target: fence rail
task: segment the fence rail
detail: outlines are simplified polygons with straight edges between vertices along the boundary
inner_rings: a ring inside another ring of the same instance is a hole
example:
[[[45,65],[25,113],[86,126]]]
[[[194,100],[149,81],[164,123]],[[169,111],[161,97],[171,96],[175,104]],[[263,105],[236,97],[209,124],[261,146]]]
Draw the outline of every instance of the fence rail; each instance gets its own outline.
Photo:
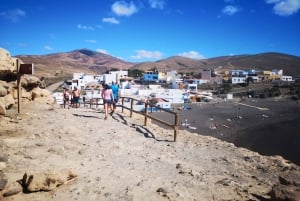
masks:
[[[138,111],[134,110],[134,103],[136,102],[140,102],[140,100],[132,98],[133,97],[121,97],[121,104],[122,105],[118,106],[122,108],[122,114],[126,108],[130,113],[130,117],[132,117],[133,113],[136,113],[144,116],[144,126],[147,126],[148,124],[148,119],[151,119],[160,123],[174,130],[174,142],[178,141],[177,140],[178,131],[179,125],[178,127],[179,121],[179,117],[178,113],[162,108],[159,108],[159,110],[169,113],[174,116],[174,123],[170,123],[156,117],[154,117],[150,115],[149,114],[148,108],[152,106],[149,103],[145,102],[143,102],[145,107],[144,111]],[[91,108],[94,106],[98,107],[99,105],[103,105],[100,100],[102,100],[99,98],[93,98],[91,99],[83,102],[84,107],[88,106]],[[130,101],[130,107],[125,106],[125,99]]]

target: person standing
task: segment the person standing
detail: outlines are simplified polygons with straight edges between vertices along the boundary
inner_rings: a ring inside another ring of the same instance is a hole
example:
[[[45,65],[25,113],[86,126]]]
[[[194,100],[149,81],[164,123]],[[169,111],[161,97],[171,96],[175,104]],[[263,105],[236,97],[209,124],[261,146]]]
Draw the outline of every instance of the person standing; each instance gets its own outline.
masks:
[[[45,89],[46,87],[45,79],[46,78],[42,77],[41,76],[39,86],[41,89]]]
[[[64,108],[65,108],[67,104],[69,110],[70,105],[70,95],[67,88],[64,88],[63,93],[63,102]]]
[[[112,103],[112,110],[110,114],[111,115],[113,114],[116,108],[116,105],[118,101],[119,97],[119,86],[114,82],[112,82],[111,89],[113,94],[114,100]]]
[[[78,108],[79,106],[80,91],[79,90],[77,87],[74,87],[74,89],[72,93],[73,99],[73,103],[75,108]]]
[[[114,99],[112,91],[109,86],[108,84],[104,84],[103,86],[104,88],[102,89],[101,96],[103,100],[104,107],[105,113],[105,117],[104,119],[106,120],[108,116],[108,108],[111,108],[111,104],[113,103]]]

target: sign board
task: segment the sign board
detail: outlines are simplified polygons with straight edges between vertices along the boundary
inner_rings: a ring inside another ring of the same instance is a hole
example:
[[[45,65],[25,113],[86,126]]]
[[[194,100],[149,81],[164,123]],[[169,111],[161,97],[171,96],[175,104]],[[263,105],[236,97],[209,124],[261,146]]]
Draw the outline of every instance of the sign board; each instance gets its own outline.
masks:
[[[32,64],[20,64],[19,74],[29,74],[33,75],[34,73],[34,65]]]

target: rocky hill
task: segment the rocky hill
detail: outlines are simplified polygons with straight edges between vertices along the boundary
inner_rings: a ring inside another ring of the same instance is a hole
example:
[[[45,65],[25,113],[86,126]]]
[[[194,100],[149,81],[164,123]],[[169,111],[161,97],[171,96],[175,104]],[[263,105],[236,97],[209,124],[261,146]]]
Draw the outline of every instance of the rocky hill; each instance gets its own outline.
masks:
[[[153,62],[130,63],[109,55],[85,49],[81,49],[68,52],[45,55],[17,55],[16,57],[21,59],[25,63],[34,63],[35,67],[35,75],[49,77],[59,74],[73,74],[74,72],[97,73],[102,73],[112,69],[133,69],[148,70],[156,68],[160,71],[168,71],[175,70],[179,72],[199,72],[203,69],[217,69],[221,70],[236,69],[262,69],[266,70],[279,69],[283,69],[286,75],[300,76],[300,57],[279,53],[266,53],[251,55],[247,55],[225,56],[199,60],[192,59],[184,57],[176,56]]]
[[[35,73],[37,76],[52,77],[59,74],[64,74],[66,75],[76,73],[74,72],[95,73],[100,74],[105,72],[110,69],[127,69],[133,66],[133,63],[123,61],[115,57],[109,55],[86,49],[73,50],[75,51],[59,53],[44,55],[20,55],[14,56],[21,59],[25,63],[34,63],[35,69]]]

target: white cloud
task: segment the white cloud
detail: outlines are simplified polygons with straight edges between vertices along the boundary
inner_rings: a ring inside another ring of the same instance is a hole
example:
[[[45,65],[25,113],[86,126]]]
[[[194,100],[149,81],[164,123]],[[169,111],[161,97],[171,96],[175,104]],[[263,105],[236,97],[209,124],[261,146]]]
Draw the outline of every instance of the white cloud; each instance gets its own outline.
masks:
[[[161,59],[163,55],[161,52],[157,51],[152,51],[142,50],[137,50],[136,53],[136,55],[130,57],[132,58],[137,59]]]
[[[50,51],[54,49],[50,46],[46,45],[44,47],[45,50]]]
[[[294,14],[298,12],[300,8],[300,0],[266,0],[266,3],[271,4],[275,4],[273,8],[274,13],[281,16],[288,16]]]
[[[119,24],[120,22],[116,19],[113,17],[109,18],[103,18],[102,21],[103,22],[114,24]]]
[[[86,43],[97,43],[97,41],[96,40],[92,40],[88,39],[90,40],[85,40]]]
[[[238,7],[230,5],[228,5],[224,7],[222,11],[223,13],[224,14],[229,15],[233,15],[238,12],[239,12],[239,11]]]
[[[107,50],[101,49],[96,49],[96,53],[97,52],[105,54],[109,54]]]
[[[112,10],[116,15],[123,16],[129,16],[137,12],[138,10],[136,6],[135,6],[133,2],[132,2],[129,4],[124,1],[118,1],[114,3],[111,8],[112,8]]]
[[[154,8],[163,9],[165,4],[165,0],[148,0],[148,2],[151,8]]]
[[[16,22],[18,22],[21,18],[26,16],[26,12],[20,9],[15,9],[13,10],[5,11],[0,13],[0,16],[2,16],[7,19],[15,23]]]
[[[94,30],[94,27],[90,26],[82,25],[83,24],[78,24],[77,27],[78,29],[87,30]]]
[[[186,52],[178,54],[180,56],[181,56],[193,59],[205,59],[205,57],[197,52],[195,51],[188,51],[190,52]]]

